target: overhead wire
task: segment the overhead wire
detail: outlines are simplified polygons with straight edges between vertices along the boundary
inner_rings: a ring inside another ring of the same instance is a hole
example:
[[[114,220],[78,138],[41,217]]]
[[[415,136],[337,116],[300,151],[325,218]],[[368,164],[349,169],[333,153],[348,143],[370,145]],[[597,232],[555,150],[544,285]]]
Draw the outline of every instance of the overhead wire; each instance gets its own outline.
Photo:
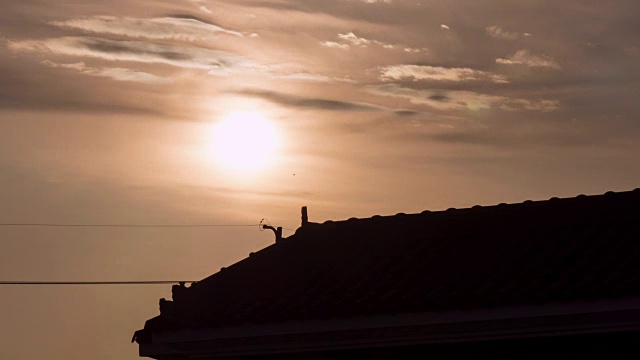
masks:
[[[0,281],[0,285],[152,285],[169,284],[190,283],[194,283],[197,281],[173,280],[160,280],[158,281]]]
[[[0,223],[0,226],[5,227],[107,227],[130,228],[185,228],[208,227],[251,227],[259,224],[71,224],[49,223]]]
[[[214,227],[244,227],[261,226],[264,220],[259,224],[80,224],[42,223],[0,223],[0,227],[89,227],[112,228],[191,228]],[[143,280],[141,281],[0,281],[0,285],[41,285],[50,286],[73,285],[158,285],[165,284],[194,283],[198,281],[190,280]],[[285,228],[285,230],[296,231],[293,229]]]

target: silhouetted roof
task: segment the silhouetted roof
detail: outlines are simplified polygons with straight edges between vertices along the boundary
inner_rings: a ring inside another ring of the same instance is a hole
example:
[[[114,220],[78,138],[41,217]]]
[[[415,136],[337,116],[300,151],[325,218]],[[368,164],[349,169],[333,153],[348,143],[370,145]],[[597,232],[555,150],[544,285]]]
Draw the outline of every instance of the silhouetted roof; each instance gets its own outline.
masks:
[[[402,214],[305,225],[294,234],[187,288],[175,289],[173,303],[167,303],[160,316],[148,321],[143,332],[160,332],[164,330],[278,322],[408,313],[495,308],[521,305],[623,298],[640,295],[640,188],[633,191],[591,196],[537,201],[412,214]]]

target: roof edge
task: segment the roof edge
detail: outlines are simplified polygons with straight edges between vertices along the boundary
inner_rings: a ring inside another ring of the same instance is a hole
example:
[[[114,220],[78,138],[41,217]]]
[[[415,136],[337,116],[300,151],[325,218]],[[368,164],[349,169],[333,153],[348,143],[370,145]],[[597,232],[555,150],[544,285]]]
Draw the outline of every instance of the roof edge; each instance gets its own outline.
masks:
[[[601,313],[620,311],[636,310],[640,311],[640,297],[631,297],[623,299],[588,302],[578,302],[517,306],[492,309],[479,309],[463,311],[430,312],[413,314],[383,315],[342,319],[334,319],[307,321],[295,321],[278,323],[252,324],[215,328],[189,329],[174,331],[167,331],[151,334],[152,342],[157,343],[166,343],[218,339],[243,338],[337,331],[390,328],[398,327],[447,324],[457,324],[484,321],[493,321],[573,315]]]
[[[640,309],[595,313],[586,313],[537,317],[524,319],[512,319],[462,322],[449,324],[439,324],[358,330],[346,330],[309,333],[258,336],[239,338],[222,338],[139,344],[140,355],[162,359],[172,359],[174,355],[212,358],[233,357],[252,355],[276,355],[309,353],[336,350],[349,350],[414,346],[428,346],[442,344],[475,344],[490,341],[531,340],[548,338],[602,334],[640,334]]]
[[[482,205],[477,204],[472,206],[457,208],[451,207],[451,208],[436,210],[424,210],[418,213],[407,213],[401,212],[396,214],[386,215],[381,215],[377,214],[369,217],[358,218],[354,217],[348,219],[336,220],[327,220],[323,222],[308,222],[308,228],[317,229],[321,226],[342,224],[345,223],[355,223],[360,221],[381,220],[387,220],[400,217],[409,217],[449,213],[463,212],[471,210],[488,209],[494,209],[526,205],[537,205],[551,202],[562,201],[585,200],[599,198],[611,198],[633,194],[637,194],[640,198],[640,187],[635,189],[624,191],[609,191],[602,193],[588,195],[582,194],[570,197],[552,197],[547,199],[533,200],[526,200],[519,202]],[[305,227],[301,226],[297,230],[304,230]]]

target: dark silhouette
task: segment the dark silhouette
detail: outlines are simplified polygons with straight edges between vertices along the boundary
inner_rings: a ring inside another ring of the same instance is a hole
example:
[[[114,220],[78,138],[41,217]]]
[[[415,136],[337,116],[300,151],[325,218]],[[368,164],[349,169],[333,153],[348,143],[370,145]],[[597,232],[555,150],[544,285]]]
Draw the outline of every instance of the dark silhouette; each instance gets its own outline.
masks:
[[[377,358],[438,357],[544,358],[587,356],[600,357],[639,354],[640,320],[640,188],[634,191],[490,206],[448,210],[315,223],[309,222],[306,207],[302,209],[302,225],[294,234],[189,287],[174,286],[173,302],[161,301],[161,315],[147,321],[144,328],[134,334],[142,355],[164,360],[192,356],[208,358],[243,356],[301,359],[373,357]]]
[[[278,227],[276,228],[272,226],[268,225],[262,225],[262,229],[266,229],[271,230],[274,232],[275,236],[275,241],[278,242],[282,239],[282,232],[283,228],[282,227]]]

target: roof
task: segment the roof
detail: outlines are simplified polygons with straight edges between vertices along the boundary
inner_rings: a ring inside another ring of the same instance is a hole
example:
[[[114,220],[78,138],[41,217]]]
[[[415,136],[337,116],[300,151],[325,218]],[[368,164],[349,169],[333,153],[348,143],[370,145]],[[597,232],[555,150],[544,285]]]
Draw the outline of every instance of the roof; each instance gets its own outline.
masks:
[[[292,235],[189,287],[174,286],[173,302],[161,301],[161,315],[148,321],[144,329],[136,334],[138,342],[150,341],[148,334],[173,330],[358,317],[512,307],[530,304],[565,303],[640,296],[640,188],[630,191],[600,195],[496,205],[409,214],[304,224]]]

